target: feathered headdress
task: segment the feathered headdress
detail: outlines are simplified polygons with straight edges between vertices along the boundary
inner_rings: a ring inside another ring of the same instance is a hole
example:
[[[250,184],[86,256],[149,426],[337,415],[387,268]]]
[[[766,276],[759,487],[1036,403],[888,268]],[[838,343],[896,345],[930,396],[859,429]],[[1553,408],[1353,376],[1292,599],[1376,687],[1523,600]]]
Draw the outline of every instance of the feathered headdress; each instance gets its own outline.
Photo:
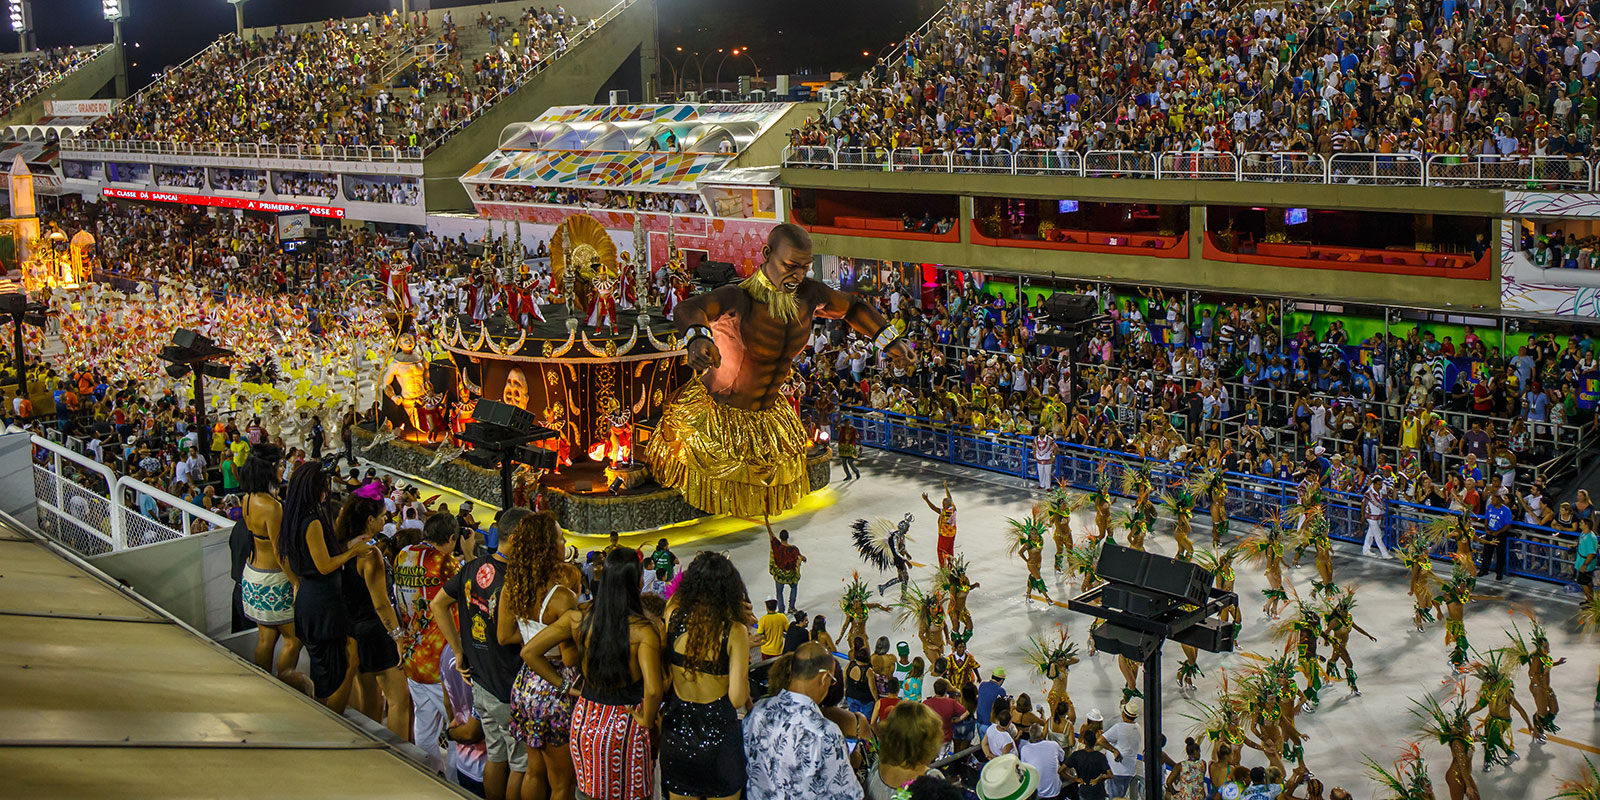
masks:
[[[1593,598],[1585,601],[1580,606],[1577,619],[1581,627],[1586,631],[1592,633],[1600,629],[1600,593]]]
[[[1412,743],[1395,762],[1393,772],[1382,767],[1369,756],[1363,756],[1372,779],[1386,788],[1388,794],[1387,800],[1431,800],[1434,795],[1419,744]]]
[[[925,592],[918,587],[915,582],[907,581],[900,598],[893,606],[897,612],[896,622],[901,626],[913,621],[920,627],[926,627],[943,616],[944,596],[936,589],[931,592]]]
[[[945,564],[939,567],[935,575],[935,585],[937,590],[947,595],[965,588],[969,585],[967,574],[968,564],[963,556],[956,554],[947,560]]]
[[[840,601],[841,611],[849,618],[858,616],[865,617],[867,605],[871,601],[872,595],[870,589],[862,579],[858,572],[853,572]]]
[[[1505,651],[1497,648],[1491,650],[1486,654],[1473,650],[1478,659],[1469,665],[1469,669],[1480,682],[1479,695],[1480,701],[1492,698],[1508,692],[1513,688],[1513,677],[1503,661]]]
[[[1214,547],[1206,550],[1196,550],[1192,556],[1194,563],[1217,576],[1230,571],[1234,562],[1242,549],[1238,544],[1223,550],[1219,550]]]
[[[1282,515],[1271,515],[1256,525],[1252,532],[1242,540],[1238,546],[1242,555],[1254,565],[1263,566],[1282,559],[1284,552],[1284,541],[1286,534]]]
[[[1513,622],[1513,631],[1505,632],[1510,642],[1505,649],[1506,653],[1512,657],[1521,665],[1526,665],[1530,663],[1541,646],[1548,646],[1548,638],[1546,633],[1538,622],[1534,620],[1531,638],[1532,646],[1525,640],[1517,623]]]
[[[1423,536],[1434,546],[1447,541],[1454,541],[1459,537],[1464,535],[1470,539],[1475,538],[1470,518],[1465,511],[1459,514],[1444,516],[1433,519],[1422,527]]]
[[[1068,640],[1068,633],[1064,626],[1058,626],[1058,634],[1053,642],[1048,638],[1029,637],[1029,647],[1023,649],[1024,658],[1039,669],[1041,674],[1048,676],[1051,665],[1057,665],[1065,669],[1078,662],[1077,645]]]
[[[1589,758],[1585,757],[1585,771],[1580,773],[1577,779],[1564,782],[1560,785],[1560,790],[1553,796],[1552,800],[1600,800],[1600,770]]]
[[[1096,504],[1105,504],[1111,502],[1111,480],[1108,474],[1106,463],[1102,462],[1099,465],[1093,488],[1088,495],[1090,502]]]
[[[1196,497],[1212,495],[1215,491],[1226,487],[1226,474],[1220,469],[1208,469],[1193,475],[1186,485],[1189,492]]]
[[[1141,461],[1137,463],[1124,465],[1121,474],[1121,491],[1126,496],[1135,497],[1152,486],[1151,468],[1148,462]]]
[[[1401,535],[1397,554],[1402,562],[1409,568],[1419,567],[1426,571],[1432,571],[1431,551],[1443,539],[1436,539],[1433,534],[1439,531],[1436,526],[1431,525],[1424,529],[1411,526]]]
[[[1186,486],[1180,486],[1175,489],[1163,492],[1160,496],[1160,502],[1167,511],[1176,518],[1188,519],[1193,516],[1195,505],[1195,497]]]
[[[1057,520],[1068,517],[1089,503],[1089,497],[1073,491],[1064,485],[1058,485],[1047,494],[1045,508],[1050,519]]]
[[[1242,695],[1236,686],[1231,688],[1225,672],[1222,678],[1222,686],[1215,705],[1191,699],[1192,704],[1198,713],[1182,715],[1196,723],[1193,732],[1204,736],[1211,741],[1225,740],[1236,748],[1243,743],[1243,725],[1246,717]]]
[[[890,540],[897,532],[898,528],[896,524],[882,518],[873,520],[859,519],[852,524],[852,541],[863,559],[870,565],[881,571],[891,569],[893,562]],[[909,523],[912,517],[908,513],[904,520]]]
[[[1019,520],[1014,518],[1008,519],[1008,530],[1007,535],[1008,553],[1015,556],[1027,549],[1031,549],[1042,545],[1046,529],[1046,522],[1040,517],[1030,515]]]
[[[1453,740],[1470,745],[1471,739],[1471,716],[1465,703],[1464,686],[1458,686],[1455,702],[1451,708],[1446,709],[1437,698],[1428,695],[1421,701],[1413,700],[1411,712],[1419,721],[1419,728],[1421,732],[1437,739],[1441,745],[1449,745]]]
[[[1102,550],[1102,540],[1095,539],[1071,549],[1067,554],[1066,561],[1070,571],[1083,579],[1085,589],[1089,588],[1088,584],[1097,579],[1096,567]]]

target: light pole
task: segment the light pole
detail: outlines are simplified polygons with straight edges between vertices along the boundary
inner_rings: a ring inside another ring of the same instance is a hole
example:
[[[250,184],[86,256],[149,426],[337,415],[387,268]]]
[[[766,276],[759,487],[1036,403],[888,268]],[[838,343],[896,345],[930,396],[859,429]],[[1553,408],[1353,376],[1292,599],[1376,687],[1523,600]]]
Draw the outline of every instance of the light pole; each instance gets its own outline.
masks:
[[[759,79],[759,67],[754,60],[749,54],[749,48],[734,48],[725,54],[719,62],[715,76],[715,82],[720,88],[720,71],[723,65],[729,56],[736,56],[743,55],[750,60],[756,71],[756,78]]]
[[[19,36],[19,52],[28,52],[32,50],[33,29],[31,0],[8,0],[8,6],[11,28]]]
[[[241,40],[244,38],[244,22],[243,9],[244,5],[247,0],[226,0],[234,6],[236,14],[236,33]]]
[[[121,23],[124,17],[123,0],[102,0],[104,18],[112,23],[113,29],[113,45],[117,51],[117,67],[115,79],[115,95],[120,98],[127,96],[127,59],[126,54],[122,52],[123,43]]]

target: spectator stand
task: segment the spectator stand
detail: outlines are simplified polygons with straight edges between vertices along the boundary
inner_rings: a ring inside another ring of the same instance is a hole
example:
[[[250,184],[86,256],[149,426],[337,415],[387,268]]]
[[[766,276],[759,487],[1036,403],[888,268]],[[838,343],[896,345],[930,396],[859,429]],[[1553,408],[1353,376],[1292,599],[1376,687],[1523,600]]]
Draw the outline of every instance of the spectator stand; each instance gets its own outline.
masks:
[[[862,445],[1000,473],[1032,481],[1037,479],[1031,448],[1032,437],[976,433],[970,429],[885,411],[851,407],[839,409],[836,422],[849,421],[857,428]],[[1187,464],[1140,457],[1135,454],[1063,443],[1053,470],[1058,481],[1085,491],[1092,490],[1102,472],[1109,478],[1112,494],[1121,495],[1121,473],[1129,464],[1150,463],[1155,486],[1169,486],[1188,477]],[[1552,528],[1515,522],[1507,573],[1566,586],[1574,582],[1571,561],[1577,538]],[[1263,476],[1227,473],[1229,518],[1252,525],[1286,512],[1297,504],[1297,485]],[[1359,545],[1365,536],[1361,495],[1324,490],[1331,537]],[[1382,527],[1386,545],[1394,549],[1405,532],[1454,515],[1426,506],[1390,500]],[[1434,550],[1435,560],[1449,561],[1452,551],[1448,544]],[[1210,498],[1196,498],[1196,511],[1209,511]],[[1473,523],[1481,529],[1485,518],[1473,515]]]

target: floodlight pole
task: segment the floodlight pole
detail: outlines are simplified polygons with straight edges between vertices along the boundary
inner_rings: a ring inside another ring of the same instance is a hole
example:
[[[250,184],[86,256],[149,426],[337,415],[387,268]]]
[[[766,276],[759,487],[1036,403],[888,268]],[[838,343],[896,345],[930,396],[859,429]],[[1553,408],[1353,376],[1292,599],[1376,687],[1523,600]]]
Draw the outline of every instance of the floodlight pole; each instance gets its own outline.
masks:
[[[1143,768],[1144,788],[1142,794],[1143,800],[1164,800],[1164,787],[1161,779],[1163,766],[1161,745],[1162,721],[1161,651],[1164,638],[1157,637],[1155,647],[1143,664],[1144,722]]]

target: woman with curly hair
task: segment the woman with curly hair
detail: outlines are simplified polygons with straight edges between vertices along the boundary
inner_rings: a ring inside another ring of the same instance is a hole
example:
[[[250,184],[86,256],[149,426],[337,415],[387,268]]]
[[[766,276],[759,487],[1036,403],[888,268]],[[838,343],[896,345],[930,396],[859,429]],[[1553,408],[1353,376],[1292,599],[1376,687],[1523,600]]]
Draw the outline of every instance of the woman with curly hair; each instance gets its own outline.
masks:
[[[498,603],[497,637],[502,646],[523,645],[578,604],[577,597],[563,582],[564,538],[553,512],[545,511],[528,515],[508,532],[506,575]],[[569,746],[569,729],[575,698],[562,687],[542,679],[526,659],[512,687],[511,718],[514,735],[526,745],[528,769],[522,784],[522,797],[528,800],[547,797],[557,800],[573,797],[573,768]],[[546,654],[567,685],[576,684],[578,656],[573,643],[563,643],[554,655]]]
[[[670,798],[736,798],[746,783],[745,756],[737,709],[748,703],[749,615],[744,604],[745,589],[740,575],[726,555],[703,551],[689,565],[667,611],[663,656],[667,666],[669,692],[662,718],[661,770],[663,786]]]
[[[582,691],[574,706],[569,735],[576,789],[583,796],[608,800],[645,800],[653,795],[653,775],[649,731],[654,727],[663,692],[660,637],[645,613],[640,596],[642,568],[638,551],[624,547],[608,552],[592,602],[568,611],[527,641],[522,650],[523,659],[546,682],[560,685],[564,693],[572,686],[545,654],[552,649],[571,642],[582,652],[577,664],[583,680]]]

